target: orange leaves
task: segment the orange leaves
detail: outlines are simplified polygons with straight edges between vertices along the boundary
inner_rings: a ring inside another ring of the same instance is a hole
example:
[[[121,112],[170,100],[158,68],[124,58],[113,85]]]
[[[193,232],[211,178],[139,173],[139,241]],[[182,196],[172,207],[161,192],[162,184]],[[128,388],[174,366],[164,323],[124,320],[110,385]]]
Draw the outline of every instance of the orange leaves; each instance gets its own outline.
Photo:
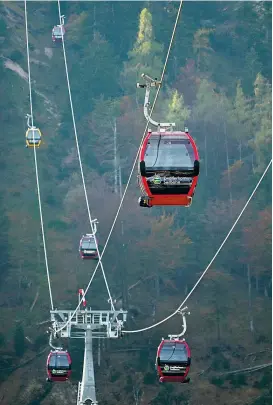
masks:
[[[233,278],[230,274],[226,272],[224,268],[220,270],[212,269],[211,269],[206,273],[204,284],[206,283],[206,279],[208,281],[212,281],[218,283],[224,283],[229,282],[233,280]],[[200,274],[201,276],[201,273]]]
[[[148,260],[152,260],[157,267],[161,266],[165,269],[173,269],[181,265],[182,262],[187,253],[187,246],[192,243],[190,239],[187,236],[183,228],[174,229],[174,215],[162,215],[160,218],[152,220],[150,234],[144,241],[140,243],[141,250]]]
[[[271,207],[268,207],[262,211],[258,214],[258,218],[254,221],[248,227],[244,228],[243,233],[244,245],[246,250],[248,261],[252,262],[256,266],[261,267],[265,269],[269,266],[270,268],[271,259],[270,261],[272,250],[272,214]]]

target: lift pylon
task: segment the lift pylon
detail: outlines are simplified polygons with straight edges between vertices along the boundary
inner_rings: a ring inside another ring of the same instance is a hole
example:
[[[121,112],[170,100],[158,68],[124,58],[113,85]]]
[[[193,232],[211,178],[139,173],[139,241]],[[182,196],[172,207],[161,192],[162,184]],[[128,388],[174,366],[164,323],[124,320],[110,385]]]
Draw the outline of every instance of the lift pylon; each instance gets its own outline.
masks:
[[[116,338],[121,337],[121,332],[124,324],[127,318],[127,311],[120,310],[118,311],[93,311],[87,308],[84,310],[78,310],[73,314],[74,311],[68,310],[51,310],[51,321],[54,326],[54,329],[59,331],[59,336],[69,338],[85,338],[85,349],[83,369],[82,380],[78,386],[77,405],[97,405],[96,397],[95,384],[94,367],[92,345],[92,340],[95,338]]]

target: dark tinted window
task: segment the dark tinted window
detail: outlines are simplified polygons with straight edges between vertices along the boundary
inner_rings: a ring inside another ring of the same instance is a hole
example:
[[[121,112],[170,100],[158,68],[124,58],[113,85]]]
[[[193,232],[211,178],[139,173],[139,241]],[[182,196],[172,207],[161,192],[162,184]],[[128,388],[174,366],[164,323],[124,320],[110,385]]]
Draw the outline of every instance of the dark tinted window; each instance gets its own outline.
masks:
[[[62,27],[58,26],[56,26],[55,28],[54,26],[53,34],[57,36],[62,36],[62,31],[63,31]]]
[[[34,135],[34,141],[35,140],[39,140],[40,138],[40,134],[38,130],[37,129],[35,130],[30,130],[28,133],[27,139],[28,138],[30,140],[32,140]]]
[[[194,162],[194,152],[191,144],[189,140],[187,139],[171,138],[167,136],[154,136],[150,138],[145,154],[145,160],[146,168],[149,169],[153,168],[155,170],[156,168],[160,169],[182,168],[192,170]]]
[[[49,366],[54,368],[58,368],[63,369],[61,368],[67,369],[69,368],[69,364],[68,359],[66,355],[62,355],[54,354],[51,358],[49,364]]]
[[[169,343],[165,343],[162,348],[161,350],[160,357],[160,361],[167,362],[186,362],[188,358],[187,350],[185,345],[183,344]]]
[[[91,239],[87,240],[83,240],[82,243],[82,249],[96,249],[95,239],[94,241],[94,239]]]

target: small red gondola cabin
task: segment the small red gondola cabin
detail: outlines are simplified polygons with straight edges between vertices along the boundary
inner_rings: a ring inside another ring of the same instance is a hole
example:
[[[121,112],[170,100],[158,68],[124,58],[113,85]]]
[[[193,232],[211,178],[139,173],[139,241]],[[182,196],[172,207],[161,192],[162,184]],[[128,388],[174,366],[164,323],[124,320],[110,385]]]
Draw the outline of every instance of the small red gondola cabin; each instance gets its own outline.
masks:
[[[63,25],[56,25],[58,26],[54,26],[52,30],[52,40],[54,43],[57,42],[62,42],[62,38],[65,34],[65,29]]]
[[[139,200],[139,205],[143,207],[162,206],[190,206],[198,180],[199,170],[199,154],[195,142],[186,129],[185,132],[176,131],[148,132],[141,148],[139,162],[139,177],[140,187],[144,195]]]
[[[95,236],[91,234],[87,234],[83,236],[82,237],[80,241],[79,252],[82,259],[98,259],[98,252],[97,252]]]
[[[189,372],[190,368],[191,360],[191,356],[190,349],[187,343],[183,340],[176,339],[174,340],[162,340],[159,346],[157,351],[156,366],[157,373],[159,377],[159,382],[170,382],[189,383],[190,379],[187,376]]]
[[[48,376],[47,381],[59,382],[63,382],[68,380],[70,377],[72,371],[71,368],[72,363],[71,358],[68,352],[66,351],[56,350],[50,352],[47,359],[47,374]]]

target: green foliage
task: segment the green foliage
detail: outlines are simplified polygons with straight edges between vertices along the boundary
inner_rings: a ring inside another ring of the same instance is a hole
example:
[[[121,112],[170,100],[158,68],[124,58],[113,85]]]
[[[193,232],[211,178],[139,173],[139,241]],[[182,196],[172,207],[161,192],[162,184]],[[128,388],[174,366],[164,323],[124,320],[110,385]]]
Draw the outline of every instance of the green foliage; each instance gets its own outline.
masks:
[[[234,135],[240,140],[244,145],[248,139],[249,140],[253,133],[252,126],[253,119],[252,116],[252,112],[250,103],[245,96],[240,82],[237,83],[236,92],[235,99],[234,99],[232,115],[236,122],[236,126],[234,131]],[[238,127],[239,124],[239,129]]]
[[[231,374],[227,379],[231,384],[234,388],[240,388],[242,386],[247,385],[246,378],[247,377],[243,374]]]
[[[0,37],[5,37],[7,32],[7,26],[5,21],[4,18],[1,18],[0,21]]]
[[[145,373],[144,378],[143,380],[144,384],[148,385],[152,385],[155,384],[157,377],[156,378],[156,373],[154,372],[155,373],[150,372],[146,372],[148,373]]]
[[[71,227],[70,225],[63,221],[59,220],[54,220],[56,221],[50,221],[48,224],[48,228],[53,229],[56,231],[65,231]]]
[[[121,373],[117,371],[112,373],[111,372],[110,381],[114,383],[115,382],[121,377]]]
[[[37,351],[41,350],[48,342],[48,335],[44,333],[44,334],[37,336],[37,337],[34,342],[34,349]]]
[[[189,108],[185,105],[184,101],[183,94],[179,94],[177,90],[173,90],[175,91],[172,91],[169,98],[166,102],[168,107],[167,108],[167,112],[166,121],[169,122],[174,122],[176,125],[177,129],[179,129],[184,130],[185,122],[186,121],[188,120],[190,116],[190,112]]]
[[[4,334],[2,333],[0,333],[0,347],[4,346],[6,342],[6,339]]]
[[[272,405],[272,394],[268,395],[270,394],[265,394],[261,396],[252,402],[251,405]]]
[[[17,324],[14,334],[14,348],[16,356],[21,357],[22,357],[25,351],[25,338],[24,329],[22,325],[23,324]]]
[[[224,386],[223,385],[225,381],[223,378],[219,377],[212,377],[210,380],[211,384],[216,385],[218,387]]]
[[[11,51],[10,58],[13,62],[18,63],[22,62],[24,59],[24,55],[18,50],[16,50],[12,52]]]
[[[162,68],[162,56],[163,46],[154,40],[152,22],[152,16],[150,12],[146,7],[140,12],[139,23],[139,29],[136,41],[132,51],[129,52],[129,62],[125,63],[122,75],[123,86],[130,91],[135,87],[135,83],[140,77],[141,73],[145,73],[154,77],[160,77]]]
[[[194,53],[198,54],[197,55],[197,68],[200,69],[202,63],[203,70],[206,64],[207,66],[207,57],[213,50],[210,45],[209,35],[214,32],[214,29],[210,28],[202,28],[197,30],[198,31],[194,34],[193,47]]]
[[[148,350],[142,350],[139,352],[138,363],[138,369],[143,372],[147,370],[148,363],[147,361],[149,353]]]
[[[214,357],[214,358],[211,364],[212,369],[218,371],[229,370],[230,368],[230,363],[228,359],[226,359],[224,355],[220,352],[218,352]]]
[[[261,370],[262,376],[259,381],[254,384],[254,387],[259,389],[268,388],[272,382],[272,371],[267,369],[263,373]]]
[[[128,393],[132,392],[133,388],[133,380],[131,376],[132,375],[128,375],[127,374],[126,379],[125,391]]]

